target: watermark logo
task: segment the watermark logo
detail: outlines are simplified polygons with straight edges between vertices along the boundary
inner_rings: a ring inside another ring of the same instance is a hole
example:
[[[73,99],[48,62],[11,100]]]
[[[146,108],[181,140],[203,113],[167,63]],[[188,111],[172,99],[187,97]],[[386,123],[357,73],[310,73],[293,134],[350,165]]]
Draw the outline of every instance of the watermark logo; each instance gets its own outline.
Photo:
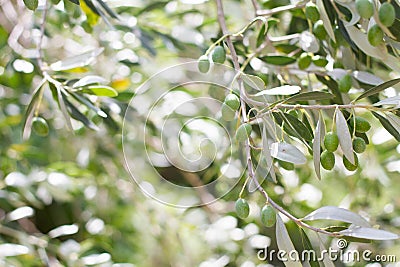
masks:
[[[324,260],[346,262],[396,262],[396,255],[375,254],[370,250],[360,250],[347,248],[348,244],[347,240],[343,239],[338,239],[336,243],[336,248],[331,247],[327,249],[323,249],[318,252],[314,250],[304,250],[300,252],[295,250],[290,251],[269,249],[268,246],[262,249],[257,252],[257,256],[259,260],[272,262],[273,260],[277,260],[283,262],[289,262],[287,261],[296,262],[323,262]]]

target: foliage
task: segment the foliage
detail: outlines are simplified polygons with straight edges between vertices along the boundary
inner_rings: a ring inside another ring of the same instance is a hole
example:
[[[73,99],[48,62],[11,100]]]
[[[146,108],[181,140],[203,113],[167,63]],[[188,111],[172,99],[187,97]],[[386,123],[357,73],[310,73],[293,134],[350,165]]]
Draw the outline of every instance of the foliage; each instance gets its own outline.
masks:
[[[371,250],[375,254],[399,256],[399,184],[400,98],[397,92],[400,71],[399,50],[400,2],[324,0],[292,2],[279,0],[261,1],[215,1],[138,1],[66,0],[39,1],[2,1],[0,21],[0,132],[1,138],[0,181],[0,262],[8,266],[88,266],[92,265],[135,266],[262,266],[268,263],[278,266],[300,266],[298,261],[283,262],[275,256],[263,262],[258,256],[260,249],[309,250],[319,251],[347,240],[350,249]],[[325,259],[303,264],[332,266],[332,262]],[[208,81],[193,87],[188,81]],[[352,266],[365,266],[368,262],[362,261]]]

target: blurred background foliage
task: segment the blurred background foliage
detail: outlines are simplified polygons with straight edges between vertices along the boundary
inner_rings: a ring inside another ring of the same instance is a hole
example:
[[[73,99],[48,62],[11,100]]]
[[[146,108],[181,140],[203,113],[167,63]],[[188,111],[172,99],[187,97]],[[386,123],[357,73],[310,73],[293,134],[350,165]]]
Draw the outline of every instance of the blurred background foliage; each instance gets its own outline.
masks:
[[[251,205],[251,216],[244,220],[238,219],[233,211],[240,188],[236,188],[222,199],[206,207],[187,209],[178,209],[164,205],[144,195],[132,181],[124,166],[122,151],[121,130],[124,112],[136,88],[150,76],[168,66],[199,57],[220,34],[213,2],[198,0],[164,1],[107,1],[112,13],[103,8],[98,15],[87,5],[92,1],[81,1],[80,7],[69,0],[51,1],[43,40],[44,58],[48,64],[104,46],[104,50],[92,64],[54,73],[64,79],[78,79],[88,75],[97,75],[105,78],[119,94],[113,98],[91,95],[91,100],[109,116],[104,119],[86,107],[78,108],[100,128],[97,132],[89,129],[76,119],[72,121],[73,132],[67,130],[64,118],[49,90],[45,90],[39,113],[50,125],[49,136],[42,137],[33,133],[27,141],[22,139],[23,118],[33,90],[41,82],[42,74],[38,66],[36,47],[40,38],[40,27],[43,1],[39,1],[39,8],[34,12],[28,10],[21,1],[0,0],[0,221],[0,265],[5,266],[217,266],[283,266],[276,260],[270,263],[257,260],[257,251],[267,246],[275,250],[274,230],[261,226],[258,213],[265,202],[259,194],[245,195]],[[397,233],[400,225],[400,146],[374,118],[369,116],[373,127],[368,134],[372,144],[360,158],[360,169],[352,174],[339,166],[331,172],[324,172],[322,181],[316,180],[311,161],[290,171],[278,167],[280,184],[265,188],[271,197],[294,214],[300,217],[323,205],[335,205],[348,208],[370,218],[373,225],[380,225],[387,230]],[[237,31],[255,16],[249,1],[225,1],[229,27]],[[286,34],[301,32],[308,27],[301,10],[276,15],[284,21],[276,28],[276,32],[284,30]],[[395,254],[400,261],[400,244],[397,240],[388,242],[350,243],[351,248],[370,249],[378,254]],[[289,231],[296,246],[300,251],[305,248],[300,231],[289,222]],[[290,4],[285,0],[271,0],[260,3],[265,9]],[[388,78],[388,72],[376,61],[370,68],[380,77]],[[237,47],[246,53],[249,38]],[[182,178],[179,170],[172,168],[170,176]],[[220,173],[220,165],[213,165],[210,173]],[[202,197],[182,195],[178,191],[173,193],[178,198]],[[254,37],[259,33],[255,30],[248,35]],[[365,261],[351,266],[366,266]],[[386,263],[375,263],[368,266],[382,266]],[[248,73],[256,73],[249,64]],[[338,266],[346,265],[337,261]]]

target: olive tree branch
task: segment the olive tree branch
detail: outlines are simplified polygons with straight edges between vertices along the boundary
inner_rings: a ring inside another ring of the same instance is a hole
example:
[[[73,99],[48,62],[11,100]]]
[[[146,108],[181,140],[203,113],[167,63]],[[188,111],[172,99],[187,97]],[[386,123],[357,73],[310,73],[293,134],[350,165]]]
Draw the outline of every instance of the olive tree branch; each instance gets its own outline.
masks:
[[[339,236],[339,234],[330,232],[319,228],[314,227],[305,223],[298,218],[294,216],[287,211],[271,199],[256,178],[254,168],[252,162],[250,142],[248,138],[245,142],[246,157],[247,163],[248,174],[255,184],[257,188],[261,193],[269,204],[275,209],[296,223],[298,226],[306,228],[316,232],[323,233],[330,236]],[[219,24],[224,35],[228,34],[222,2],[222,0],[216,0],[217,7],[217,11]],[[245,91],[241,77],[239,76],[237,80],[239,87],[241,99],[241,109],[242,119],[245,123],[249,121],[246,114],[246,104],[243,98],[245,94]],[[240,65],[238,61],[238,57],[236,51],[232,42],[229,35],[226,39],[227,44],[232,56],[232,60],[234,67],[237,72],[240,72]]]

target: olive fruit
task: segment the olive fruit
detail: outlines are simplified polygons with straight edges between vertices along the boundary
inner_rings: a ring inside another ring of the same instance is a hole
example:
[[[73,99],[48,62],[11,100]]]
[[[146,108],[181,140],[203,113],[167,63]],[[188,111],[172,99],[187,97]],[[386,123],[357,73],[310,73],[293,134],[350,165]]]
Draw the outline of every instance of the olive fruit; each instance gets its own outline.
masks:
[[[283,169],[288,170],[294,170],[295,167],[293,163],[285,161],[279,160],[278,159],[279,164]]]
[[[198,60],[198,70],[203,73],[207,73],[209,70],[210,66],[210,62],[207,56],[206,55],[202,55]]]
[[[238,142],[242,142],[246,140],[250,135],[252,130],[252,126],[250,124],[246,123],[240,125],[236,132],[236,139]]]
[[[359,14],[362,18],[369,19],[374,13],[374,5],[372,1],[368,0],[356,0],[356,8]]]
[[[357,116],[356,118],[355,116],[355,128],[356,132],[363,133],[364,133],[370,130],[371,126],[369,122],[365,119]]]
[[[47,136],[49,132],[49,127],[46,121],[46,120],[41,117],[34,117],[32,121],[32,128],[35,133],[40,136]]]
[[[311,22],[315,22],[319,20],[320,16],[320,14],[316,5],[310,2],[306,4],[305,10],[305,14],[306,18],[310,20]]]
[[[314,24],[313,29],[313,33],[318,39],[322,40],[326,38],[327,34],[327,33],[323,24],[322,20],[319,20]]]
[[[346,93],[351,89],[352,85],[352,79],[350,75],[348,74],[346,74],[339,80],[338,85],[340,92],[345,93]]]
[[[324,67],[328,64],[328,60],[325,58],[318,55],[312,57],[313,64],[320,67]]]
[[[337,134],[333,132],[329,132],[325,135],[324,140],[324,145],[326,150],[330,152],[334,152],[337,150],[339,143],[339,139]]]
[[[310,65],[312,61],[312,60],[311,56],[307,53],[302,53],[299,58],[298,61],[298,65],[299,69],[303,70],[308,68]]]
[[[332,170],[335,164],[335,157],[333,153],[334,152],[331,152],[326,150],[322,152],[320,159],[321,164],[324,169],[328,170]]]
[[[226,58],[226,54],[225,50],[222,46],[218,46],[213,50],[212,57],[213,62],[222,64],[224,63]]]
[[[357,169],[358,165],[358,158],[356,154],[357,153],[354,153],[355,165],[353,165],[344,155],[343,158],[343,163],[346,169],[350,171],[353,171]]]
[[[363,153],[366,149],[366,143],[363,138],[359,137],[358,137],[354,138],[354,139],[352,143],[353,147],[353,150],[357,153]]]
[[[231,109],[236,110],[240,107],[240,101],[237,95],[233,93],[231,93],[227,95],[224,101],[225,104],[231,108]]]
[[[373,46],[377,46],[383,43],[384,34],[382,30],[379,26],[380,25],[374,24],[368,31],[367,36],[369,43]]]
[[[225,103],[223,103],[221,107],[221,115],[223,120],[227,121],[231,121],[235,119],[236,112],[230,107]]]
[[[379,19],[382,24],[388,27],[389,27],[394,24],[396,13],[395,15],[395,10],[394,6],[390,3],[388,2],[384,2],[380,7],[378,13]]]
[[[249,215],[250,210],[249,205],[245,199],[240,198],[236,201],[235,205],[235,209],[238,216],[238,217],[243,219],[248,217]]]
[[[272,227],[276,222],[276,213],[274,209],[270,205],[266,205],[262,208],[261,213],[261,223],[267,227]]]

